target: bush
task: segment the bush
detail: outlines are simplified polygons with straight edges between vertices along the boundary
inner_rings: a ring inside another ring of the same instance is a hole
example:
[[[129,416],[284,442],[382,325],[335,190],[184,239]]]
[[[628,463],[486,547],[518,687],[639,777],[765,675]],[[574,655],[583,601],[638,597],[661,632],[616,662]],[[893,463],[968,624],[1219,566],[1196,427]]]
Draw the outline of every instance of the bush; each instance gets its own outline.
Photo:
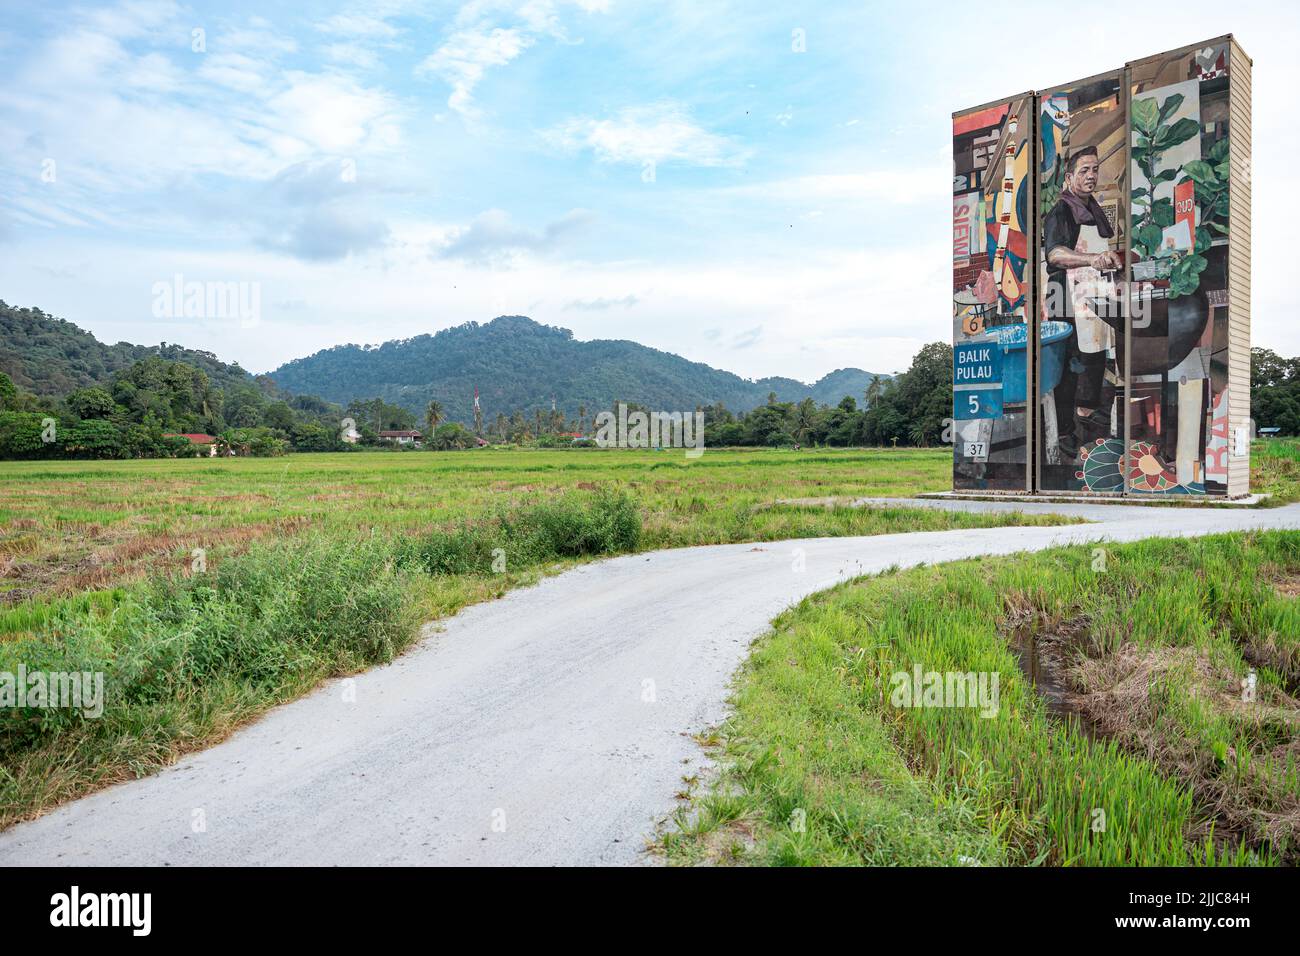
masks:
[[[408,539],[399,546],[399,563],[405,566],[414,566],[429,574],[461,574],[484,573],[490,570],[494,548],[499,546],[496,528],[467,524],[455,531],[434,530],[418,537]]]
[[[542,562],[559,557],[581,557],[634,551],[640,542],[641,522],[635,503],[626,492],[596,491],[589,504],[573,494],[524,507],[513,515],[501,519],[512,554],[527,561]]]
[[[415,567],[429,574],[469,574],[490,572],[496,549],[504,553],[513,568],[531,566],[558,559],[633,552],[640,544],[641,518],[635,503],[627,493],[604,490],[585,497],[573,493],[558,498],[533,502],[499,513],[476,524],[467,523],[456,530],[435,530],[398,544],[398,561],[402,566]]]
[[[0,717],[0,755],[12,754],[55,732],[77,728],[103,741],[132,735],[138,726],[163,727],[173,722],[161,716],[177,709],[202,713],[210,704],[208,695],[236,683],[247,697],[274,702],[329,676],[390,660],[416,635],[417,614],[407,592],[411,578],[393,567],[391,548],[383,537],[371,536],[359,540],[331,542],[319,536],[255,550],[226,560],[212,573],[158,580],[106,617],[71,614],[55,620],[31,637],[0,644],[0,672],[16,673],[21,663],[30,671],[104,672],[104,715],[88,721],[80,711],[52,708],[19,708]]]

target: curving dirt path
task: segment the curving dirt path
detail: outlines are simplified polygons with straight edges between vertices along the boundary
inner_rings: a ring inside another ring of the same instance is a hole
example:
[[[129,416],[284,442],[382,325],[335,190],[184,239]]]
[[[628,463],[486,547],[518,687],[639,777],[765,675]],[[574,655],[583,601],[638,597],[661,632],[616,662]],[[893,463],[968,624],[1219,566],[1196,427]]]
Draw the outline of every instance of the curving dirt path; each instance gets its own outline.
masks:
[[[647,861],[643,846],[655,823],[673,810],[680,780],[703,759],[690,735],[720,721],[731,676],[771,619],[795,601],[847,578],[888,568],[1042,549],[1063,544],[1273,528],[1300,529],[1300,505],[1268,510],[1146,508],[1135,506],[889,500],[890,505],[1070,513],[1097,523],[1079,526],[967,530],[690,548],[611,559],[579,568],[457,614],[393,663],[346,681],[335,681],[273,712],[223,743],[153,776],[115,786],[0,834],[0,865],[440,864],[633,864]]]

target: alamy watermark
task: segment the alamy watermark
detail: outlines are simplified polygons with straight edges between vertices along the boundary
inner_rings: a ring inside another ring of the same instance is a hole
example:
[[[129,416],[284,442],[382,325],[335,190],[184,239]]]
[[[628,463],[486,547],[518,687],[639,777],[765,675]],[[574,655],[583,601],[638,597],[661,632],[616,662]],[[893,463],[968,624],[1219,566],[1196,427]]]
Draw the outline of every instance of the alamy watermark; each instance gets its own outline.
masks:
[[[182,318],[191,319],[237,319],[241,328],[255,328],[261,321],[261,282],[235,281],[207,281],[187,280],[178,272],[171,281],[159,281],[152,284],[152,313],[155,318],[166,319]]]
[[[700,410],[693,413],[629,411],[627,404],[619,403],[616,412],[604,411],[598,413],[595,420],[596,429],[594,439],[597,446],[603,448],[685,448],[687,458],[699,457],[704,451],[704,414]]]
[[[104,672],[73,672],[30,670],[23,664],[19,664],[17,672],[0,672],[0,708],[72,709],[81,711],[85,717],[93,719],[102,716],[104,704],[103,692]]]
[[[965,708],[978,709],[982,718],[995,718],[999,711],[999,672],[954,672],[922,671],[921,664],[916,664],[912,672],[900,671],[894,673],[890,679],[891,686],[890,703],[894,708]]]
[[[49,920],[51,926],[58,928],[93,927],[129,927],[135,937],[150,936],[152,897],[150,892],[83,892],[78,885],[72,885],[68,892],[53,894],[50,899],[51,910]]]

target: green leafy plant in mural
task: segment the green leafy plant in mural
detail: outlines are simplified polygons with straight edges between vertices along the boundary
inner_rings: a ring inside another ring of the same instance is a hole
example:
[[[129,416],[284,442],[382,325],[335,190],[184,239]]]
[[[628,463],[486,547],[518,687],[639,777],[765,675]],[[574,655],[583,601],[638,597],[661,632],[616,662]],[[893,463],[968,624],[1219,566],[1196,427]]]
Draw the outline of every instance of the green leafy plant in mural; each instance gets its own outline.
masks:
[[[1046,216],[1054,208],[1060,196],[1064,181],[1064,169],[1063,164],[1058,158],[1051,177],[1041,183],[1039,191],[1040,203],[1040,216]]]
[[[1196,200],[1201,214],[1193,251],[1174,259],[1169,276],[1169,298],[1176,298],[1196,292],[1208,263],[1203,253],[1209,249],[1213,238],[1211,229],[1223,234],[1227,232],[1228,144],[1226,139],[1217,142],[1207,158],[1188,162],[1178,169],[1155,170],[1165,152],[1201,134],[1200,124],[1190,117],[1168,122],[1184,101],[1183,94],[1172,94],[1161,105],[1152,97],[1133,100],[1130,119],[1136,134],[1131,155],[1147,182],[1146,187],[1132,189],[1132,204],[1142,210],[1133,230],[1133,242],[1146,258],[1155,257],[1161,249],[1164,229],[1175,224],[1176,217],[1173,200],[1155,197],[1156,190],[1162,183],[1193,180]]]
[[[1185,163],[1181,171],[1186,179],[1193,180],[1196,200],[1200,210],[1200,224],[1197,230],[1196,252],[1200,253],[1208,249],[1215,233],[1221,236],[1228,233],[1230,161],[1229,140],[1225,138],[1215,141],[1206,158]]]

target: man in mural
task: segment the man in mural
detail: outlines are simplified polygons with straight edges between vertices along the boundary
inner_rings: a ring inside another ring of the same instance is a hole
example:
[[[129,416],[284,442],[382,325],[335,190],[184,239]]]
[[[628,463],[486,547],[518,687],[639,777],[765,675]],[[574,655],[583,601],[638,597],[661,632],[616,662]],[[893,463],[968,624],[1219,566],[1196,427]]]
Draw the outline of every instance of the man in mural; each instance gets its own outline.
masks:
[[[1062,320],[1072,325],[1071,355],[1055,395],[1061,451],[1073,459],[1081,442],[1111,435],[1110,408],[1101,400],[1108,352],[1115,347],[1114,330],[1092,311],[1086,298],[1105,274],[1120,269],[1122,258],[1109,247],[1115,233],[1096,198],[1100,167],[1098,151],[1093,145],[1075,150],[1066,161],[1060,198],[1043,220],[1043,244],[1047,276],[1045,298],[1049,318]]]

